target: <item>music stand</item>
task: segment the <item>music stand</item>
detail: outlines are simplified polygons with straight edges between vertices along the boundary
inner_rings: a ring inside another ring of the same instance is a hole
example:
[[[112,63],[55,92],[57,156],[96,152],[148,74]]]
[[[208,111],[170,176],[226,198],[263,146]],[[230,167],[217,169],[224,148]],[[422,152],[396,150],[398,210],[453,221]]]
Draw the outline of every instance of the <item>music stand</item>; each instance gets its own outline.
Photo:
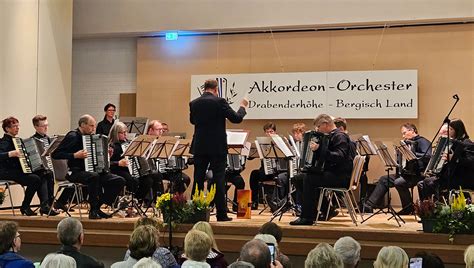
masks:
[[[135,158],[142,157],[146,158],[146,156],[156,140],[156,136],[148,135],[140,135],[131,141],[125,152],[123,152],[122,156],[127,157],[131,157]],[[112,215],[125,208],[135,208],[139,215],[146,217],[146,212],[144,212],[138,204],[137,200],[134,198],[134,194],[135,193],[131,192],[131,197],[128,201],[126,196],[122,197],[119,204],[123,204],[117,208],[112,214]],[[124,202],[120,202],[121,201],[126,201]],[[132,161],[131,159],[128,161]]]
[[[127,126],[128,133],[134,133],[139,135],[143,135],[146,132],[148,124],[148,118],[140,117],[121,117],[120,116],[119,121],[123,123]]]
[[[387,174],[387,189],[388,187],[387,196],[387,207],[381,208],[360,223],[364,223],[374,216],[381,213],[389,214],[393,215],[387,220],[394,218],[396,221],[399,227],[401,227],[400,221],[405,222],[401,217],[401,216],[397,214],[391,205],[390,181],[391,180],[390,173],[393,169],[399,166],[393,158],[388,151],[387,146],[382,143],[376,144],[377,152],[380,158],[385,165]]]
[[[350,140],[355,140],[358,153],[362,156],[366,156],[364,165],[362,170],[360,182],[360,187],[359,191],[360,199],[359,201],[362,208],[367,196],[368,179],[367,174],[369,161],[371,155],[377,155],[377,149],[371,141],[368,135],[354,135]]]
[[[239,166],[238,175],[243,169],[242,162],[240,161],[241,157],[248,157],[250,152],[251,146],[250,142],[247,142],[248,137],[250,131],[244,130],[227,129],[226,131],[228,152],[227,160],[228,162],[228,166],[233,167]],[[227,203],[231,203],[233,206],[237,206],[238,204],[228,198],[227,191],[228,190],[226,187],[226,192],[225,194]],[[233,214],[238,214],[235,212],[231,211],[229,212]],[[232,171],[236,172],[238,170],[234,169]],[[227,181],[226,186],[227,188]]]

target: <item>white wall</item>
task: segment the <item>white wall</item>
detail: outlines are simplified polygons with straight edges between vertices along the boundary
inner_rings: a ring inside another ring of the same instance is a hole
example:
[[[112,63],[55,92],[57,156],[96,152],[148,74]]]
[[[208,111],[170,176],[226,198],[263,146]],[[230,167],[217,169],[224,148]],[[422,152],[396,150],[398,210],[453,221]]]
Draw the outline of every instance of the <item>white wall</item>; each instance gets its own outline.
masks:
[[[408,23],[426,21],[464,20],[473,18],[473,0],[467,0],[364,0],[242,0],[238,1],[232,0],[140,0],[136,1],[126,0],[74,0],[74,37],[114,35],[140,35],[167,30],[185,30],[224,31],[237,30],[293,28],[314,28],[341,25],[366,25],[381,24],[385,22],[400,23]]]
[[[79,117],[83,114],[89,113],[101,121],[104,115],[103,108],[107,103],[115,103],[119,115],[119,93],[136,93],[136,38],[126,38],[122,39],[92,39],[74,40],[73,45],[73,62],[72,97],[71,126],[75,129]]]

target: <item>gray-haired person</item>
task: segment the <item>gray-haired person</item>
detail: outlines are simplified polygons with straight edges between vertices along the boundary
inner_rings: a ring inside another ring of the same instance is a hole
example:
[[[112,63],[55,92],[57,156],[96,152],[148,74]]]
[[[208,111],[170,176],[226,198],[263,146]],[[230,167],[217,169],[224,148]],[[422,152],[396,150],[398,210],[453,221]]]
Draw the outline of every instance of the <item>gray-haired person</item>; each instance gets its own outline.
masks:
[[[349,236],[339,238],[334,245],[334,249],[341,257],[343,261],[344,265],[345,268],[351,268],[356,267],[360,260],[360,255],[361,247],[359,243],[353,238]]]

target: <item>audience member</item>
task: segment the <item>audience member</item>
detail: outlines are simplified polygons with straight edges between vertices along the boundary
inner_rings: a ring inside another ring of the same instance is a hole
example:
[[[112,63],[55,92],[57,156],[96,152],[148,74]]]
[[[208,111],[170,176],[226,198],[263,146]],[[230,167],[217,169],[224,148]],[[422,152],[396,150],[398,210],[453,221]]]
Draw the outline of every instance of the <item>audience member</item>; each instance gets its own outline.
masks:
[[[283,233],[281,227],[276,224],[277,223],[271,222],[267,222],[261,226],[259,232],[261,234],[268,234],[273,235],[273,236],[276,240],[279,245],[282,239],[283,235]],[[282,264],[284,268],[288,268],[292,267],[290,259],[286,255],[281,252],[280,248],[278,248],[278,254],[276,259]]]
[[[163,267],[151,258],[147,257],[149,258],[143,258],[138,261],[132,268],[161,268]]]
[[[75,218],[70,217],[62,219],[58,224],[57,229],[57,236],[61,244],[61,249],[56,253],[64,254],[69,256],[73,258],[76,262],[78,268],[85,268],[104,267],[104,264],[98,261],[94,258],[90,256],[84,254],[80,252],[80,250],[84,241],[84,234],[82,225],[80,221]]]
[[[305,268],[343,268],[344,266],[342,259],[330,245],[326,243],[320,243],[313,249],[309,253],[305,261]]]
[[[212,244],[212,247],[206,259],[206,262],[212,267],[218,268],[222,267],[224,268],[228,266],[228,264],[224,257],[224,254],[220,252],[217,246],[216,242],[214,238],[214,234],[211,226],[208,222],[200,221],[193,226],[193,229],[201,231],[207,234],[211,240]]]
[[[242,261],[237,261],[233,263],[228,266],[230,268],[254,268],[256,267],[252,264],[248,262]]]
[[[179,267],[176,261],[176,260],[172,254],[167,248],[161,247],[158,244],[156,249],[152,257],[152,258],[164,268],[175,267]],[[138,219],[135,223],[134,229],[135,229],[140,226],[145,225],[149,225],[155,227],[157,232],[157,236],[159,237],[159,229],[160,227],[158,222],[155,218],[147,217],[143,217]],[[126,261],[130,255],[130,250],[128,249],[125,255],[124,260]]]
[[[464,255],[464,260],[466,264],[466,268],[474,268],[474,245],[471,245],[465,250]]]
[[[20,235],[18,231],[18,223],[11,221],[2,221],[0,224],[0,267],[5,268],[34,268],[33,262],[19,255],[17,252],[20,251],[21,245],[21,240]]]
[[[51,253],[45,257],[41,263],[40,268],[77,268],[76,261],[71,257],[63,254]]]
[[[267,245],[262,240],[254,239],[249,241],[242,247],[238,261],[241,261],[251,263],[255,267],[269,268],[274,267],[283,267],[277,259],[274,263],[272,263],[270,251]]]
[[[212,244],[211,240],[207,234],[203,232],[198,230],[192,229],[186,234],[184,242],[184,249],[187,260],[180,266],[183,268],[198,267],[208,268],[212,267],[206,262],[206,259],[209,254],[211,250]]]
[[[339,238],[334,245],[334,249],[341,257],[345,268],[352,268],[357,267],[358,264],[360,260],[360,255],[361,247],[359,243],[353,238],[349,236]]]
[[[157,247],[159,238],[157,229],[150,225],[143,225],[136,228],[131,235],[128,247],[130,251],[130,255],[128,259],[124,261],[114,263],[110,268],[127,268],[136,264],[140,259],[150,257],[151,258]]]
[[[421,258],[422,260],[422,267],[425,268],[443,268],[445,267],[443,262],[440,257],[433,253],[423,251],[415,254],[414,258]]]
[[[380,250],[374,263],[374,268],[404,268],[408,267],[409,260],[407,255],[405,251],[401,248],[397,246],[386,246]]]

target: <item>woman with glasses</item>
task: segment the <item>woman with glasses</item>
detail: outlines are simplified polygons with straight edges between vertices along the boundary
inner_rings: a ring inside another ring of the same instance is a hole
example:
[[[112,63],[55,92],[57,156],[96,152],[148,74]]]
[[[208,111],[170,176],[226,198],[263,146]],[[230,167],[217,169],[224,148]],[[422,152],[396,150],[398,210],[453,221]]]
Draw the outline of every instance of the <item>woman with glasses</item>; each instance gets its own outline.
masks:
[[[105,115],[103,120],[98,123],[96,130],[96,134],[101,134],[107,136],[109,135],[110,130],[114,124],[115,120],[116,105],[112,104],[113,103],[108,103],[104,108]]]
[[[21,245],[21,240],[20,235],[18,231],[18,225],[16,222],[8,221],[0,222],[0,267],[7,268],[33,268],[34,266],[32,262],[18,254],[18,251],[20,251]]]

